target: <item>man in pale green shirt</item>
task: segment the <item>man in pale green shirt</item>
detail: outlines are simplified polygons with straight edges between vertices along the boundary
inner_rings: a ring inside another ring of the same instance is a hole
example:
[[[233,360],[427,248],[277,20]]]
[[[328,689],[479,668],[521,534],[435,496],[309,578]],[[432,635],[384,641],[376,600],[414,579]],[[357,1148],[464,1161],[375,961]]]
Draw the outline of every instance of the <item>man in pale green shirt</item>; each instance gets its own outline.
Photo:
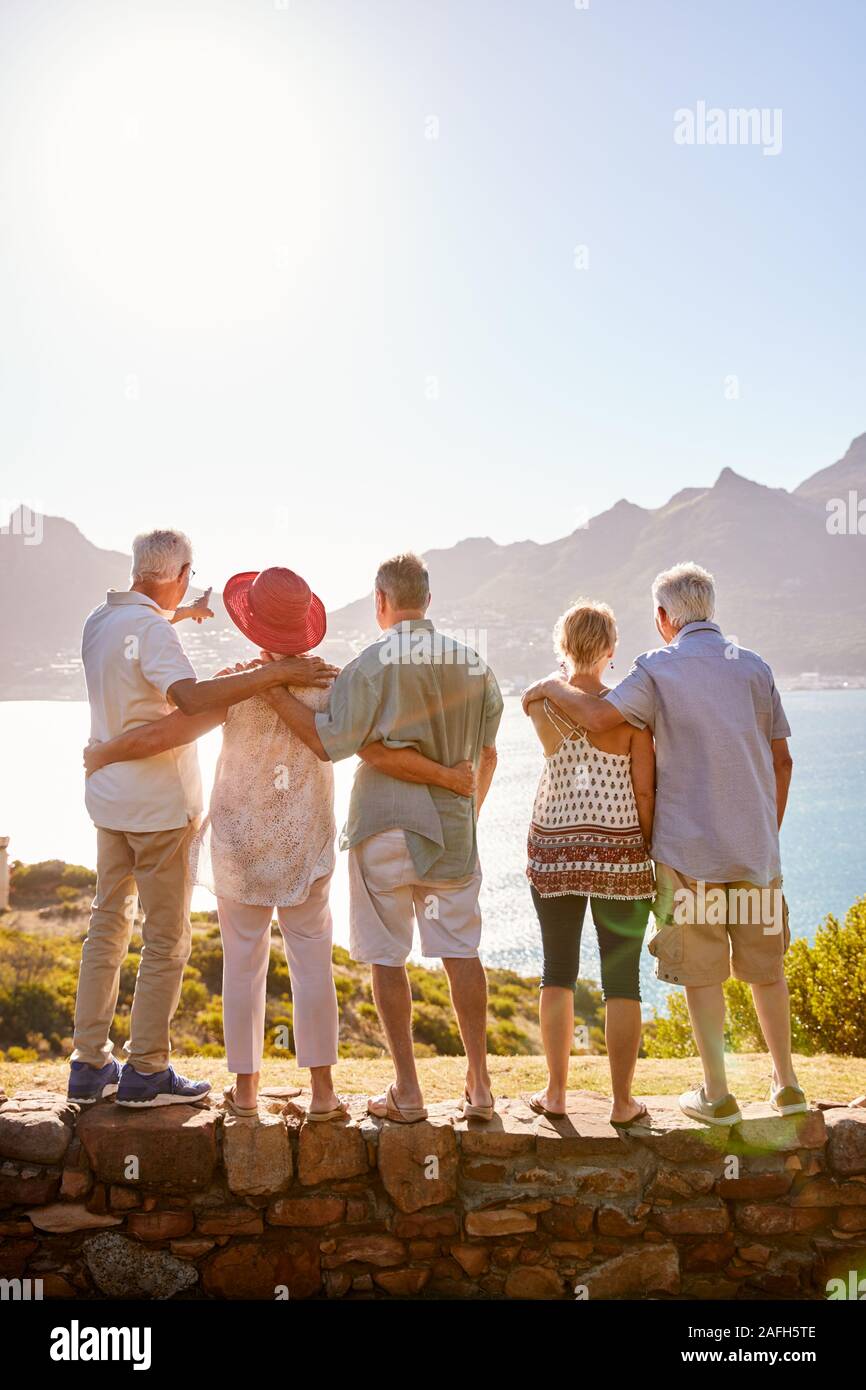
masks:
[[[486,978],[478,956],[481,922],[478,900],[481,879],[476,840],[476,818],[489,789],[496,764],[495,740],[504,705],[495,677],[475,651],[438,631],[425,616],[430,600],[428,573],[420,558],[407,553],[382,564],[376,576],[376,618],[383,635],[343,669],[332,689],[328,709],[316,714],[283,690],[276,693],[282,718],[323,759],[338,761],[377,741],[393,748],[413,747],[435,761],[449,766],[467,761],[476,769],[476,795],[468,798],[438,787],[399,781],[363,761],[357,769],[341,844],[350,854],[350,928],[352,958],[371,964],[374,997],[395,1064],[396,1080],[383,1095],[370,1101],[371,1113],[407,1123],[426,1117],[414,1059],[411,1028],[412,1000],[405,966],[417,921],[423,955],[442,958],[467,1056],[465,1114],[477,1118],[492,1118],[493,1106],[486,1060]]]

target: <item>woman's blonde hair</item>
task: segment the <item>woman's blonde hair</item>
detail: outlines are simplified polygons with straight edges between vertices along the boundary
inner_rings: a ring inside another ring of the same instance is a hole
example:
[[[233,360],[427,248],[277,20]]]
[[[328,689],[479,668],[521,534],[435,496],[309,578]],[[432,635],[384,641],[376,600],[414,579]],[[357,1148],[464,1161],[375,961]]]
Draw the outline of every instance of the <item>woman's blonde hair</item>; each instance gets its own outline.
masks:
[[[554,646],[557,653],[573,671],[587,672],[595,668],[602,659],[616,646],[617,634],[615,615],[607,604],[580,598],[558,618],[554,631]]]

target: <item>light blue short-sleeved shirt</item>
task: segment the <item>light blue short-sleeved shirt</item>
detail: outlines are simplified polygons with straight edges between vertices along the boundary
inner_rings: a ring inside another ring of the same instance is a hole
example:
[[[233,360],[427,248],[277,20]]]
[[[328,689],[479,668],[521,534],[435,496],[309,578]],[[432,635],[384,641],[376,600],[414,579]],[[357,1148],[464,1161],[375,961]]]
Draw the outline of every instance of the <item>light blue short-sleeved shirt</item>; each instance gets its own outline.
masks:
[[[651,858],[695,879],[716,883],[746,881],[766,886],[781,874],[772,740],[790,737],[791,731],[769,666],[757,655],[725,637],[717,624],[707,621],[687,624],[669,645],[638,657],[627,676],[606,697],[634,727],[652,729],[656,742],[657,786]]]

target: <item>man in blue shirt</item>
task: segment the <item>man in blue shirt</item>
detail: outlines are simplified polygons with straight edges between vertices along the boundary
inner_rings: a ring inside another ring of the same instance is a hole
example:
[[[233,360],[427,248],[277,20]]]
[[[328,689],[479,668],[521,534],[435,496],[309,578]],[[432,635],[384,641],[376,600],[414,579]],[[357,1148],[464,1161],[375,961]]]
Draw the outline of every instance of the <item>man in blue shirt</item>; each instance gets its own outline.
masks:
[[[715,589],[712,575],[694,563],[682,563],[656,577],[653,587],[656,626],[667,646],[638,657],[624,681],[603,696],[585,694],[557,676],[538,682],[523,694],[524,708],[546,697],[589,732],[600,732],[624,721],[653,730],[656,746],[657,786],[651,854],[657,865],[656,932],[649,944],[661,979],[684,986],[704,1074],[704,1086],[679,1098],[684,1112],[711,1125],[728,1126],[742,1119],[738,1104],[728,1090],[724,1057],[724,981],[731,975],[751,984],[756,1011],[775,1066],[770,1101],[781,1115],[807,1109],[791,1060],[790,1009],[783,959],[789,941],[778,842],[793,767],[787,741],[791,732],[770,669],[758,655],[728,640],[714,621]]]

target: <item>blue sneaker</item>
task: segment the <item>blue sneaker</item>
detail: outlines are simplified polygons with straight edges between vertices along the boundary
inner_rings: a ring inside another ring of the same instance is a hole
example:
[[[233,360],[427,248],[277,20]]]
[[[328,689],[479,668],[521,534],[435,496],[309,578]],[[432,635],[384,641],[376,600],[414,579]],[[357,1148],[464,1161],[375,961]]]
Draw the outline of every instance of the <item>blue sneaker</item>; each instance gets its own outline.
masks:
[[[116,1098],[116,1104],[132,1107],[153,1107],[174,1104],[193,1104],[204,1099],[211,1089],[211,1083],[206,1081],[195,1082],[178,1075],[171,1066],[158,1074],[139,1074],[130,1063],[126,1063],[122,1072]]]
[[[121,1067],[115,1059],[111,1058],[103,1067],[98,1068],[80,1061],[71,1061],[67,1098],[80,1105],[90,1104],[116,1093],[121,1076]]]

